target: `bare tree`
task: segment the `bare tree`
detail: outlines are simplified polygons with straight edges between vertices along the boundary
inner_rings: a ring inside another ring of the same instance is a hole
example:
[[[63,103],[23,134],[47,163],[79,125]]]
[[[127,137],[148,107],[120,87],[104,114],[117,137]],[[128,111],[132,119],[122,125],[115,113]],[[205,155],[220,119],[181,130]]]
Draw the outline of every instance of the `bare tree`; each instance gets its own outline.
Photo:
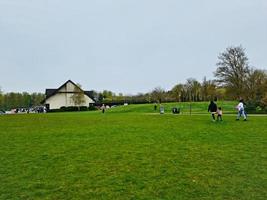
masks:
[[[246,92],[246,83],[249,73],[249,71],[248,58],[246,57],[244,48],[241,46],[237,46],[239,47],[231,47],[227,48],[225,52],[221,53],[218,57],[219,61],[217,64],[217,69],[214,74],[217,79],[216,81],[223,86],[226,87],[228,94],[232,96],[233,97],[239,97],[243,96]]]
[[[251,100],[255,100],[258,101],[264,97],[265,93],[267,90],[267,72],[263,70],[255,69],[257,70],[252,69],[250,71],[247,83],[247,98]]]
[[[175,100],[176,101],[178,102],[182,100],[181,99],[183,89],[183,85],[182,84],[178,84],[174,86],[171,91],[172,95],[172,96]]]
[[[196,79],[190,78],[188,79],[187,80],[187,81],[185,85],[187,90],[187,94],[189,98],[187,99],[190,101],[199,101],[200,99],[201,85]]]
[[[206,77],[204,77],[201,88],[201,97],[203,101],[212,100],[217,96],[217,87],[215,83],[215,81],[211,80],[207,80]]]
[[[267,93],[266,91],[265,95],[261,100],[261,105],[267,112]]]
[[[81,85],[80,84],[76,84],[78,85],[74,88],[74,92],[72,96],[71,95],[72,102],[73,100],[74,105],[78,107],[78,110],[80,110],[80,106],[84,103],[85,103],[84,91],[81,89]]]
[[[152,92],[151,94],[153,99],[154,100],[160,103],[161,103],[164,97],[164,93],[165,93],[164,89],[163,89],[160,87],[156,87]]]

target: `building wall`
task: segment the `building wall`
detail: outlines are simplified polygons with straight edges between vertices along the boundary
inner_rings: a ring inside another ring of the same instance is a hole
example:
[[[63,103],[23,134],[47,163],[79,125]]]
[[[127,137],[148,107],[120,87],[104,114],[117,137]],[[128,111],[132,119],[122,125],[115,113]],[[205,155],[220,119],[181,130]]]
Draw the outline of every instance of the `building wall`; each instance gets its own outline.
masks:
[[[59,91],[60,92],[73,92],[75,90],[75,86],[70,82],[68,82],[65,86],[64,84],[64,88],[63,86]]]
[[[58,93],[46,100],[45,104],[49,104],[50,109],[58,109],[64,106],[66,107],[73,106],[77,106],[77,105],[74,104],[71,98],[73,94],[69,93]],[[83,104],[79,105],[80,106],[84,106],[88,107],[89,105],[90,104],[95,102],[90,98],[88,96],[84,95],[85,101]]]
[[[73,92],[75,87],[73,84],[69,83],[68,82],[65,86],[60,89],[58,93],[52,96],[45,101],[45,104],[49,104],[49,108],[52,109],[58,109],[64,106],[66,107],[73,106],[77,106],[79,105],[75,105],[71,97],[73,96]],[[95,102],[94,101],[86,95],[84,95],[85,102],[78,106],[84,106],[88,107],[90,103],[91,104]]]

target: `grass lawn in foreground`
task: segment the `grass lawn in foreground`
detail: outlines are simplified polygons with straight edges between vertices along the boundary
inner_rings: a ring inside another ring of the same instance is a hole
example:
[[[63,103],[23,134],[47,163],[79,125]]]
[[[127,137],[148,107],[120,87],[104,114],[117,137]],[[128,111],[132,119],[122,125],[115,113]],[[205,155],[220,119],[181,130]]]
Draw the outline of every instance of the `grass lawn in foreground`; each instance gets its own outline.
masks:
[[[223,122],[210,122],[210,115],[161,115],[157,114],[108,112],[103,115],[98,112],[78,113],[8,115],[0,116],[0,199],[124,199],[254,199],[267,199],[267,117],[250,117],[248,122],[239,121],[235,122],[235,117],[225,115]]]

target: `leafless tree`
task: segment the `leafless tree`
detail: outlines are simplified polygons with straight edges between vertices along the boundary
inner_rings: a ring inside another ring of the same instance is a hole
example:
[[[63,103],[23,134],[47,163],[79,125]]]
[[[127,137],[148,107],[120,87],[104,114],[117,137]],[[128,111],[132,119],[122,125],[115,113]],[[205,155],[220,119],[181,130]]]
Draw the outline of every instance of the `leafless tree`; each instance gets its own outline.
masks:
[[[74,92],[72,96],[71,95],[72,102],[73,100],[74,105],[78,107],[78,110],[80,110],[80,106],[84,103],[85,103],[84,91],[81,89],[81,85],[80,84],[76,84],[78,85],[74,88]]]
[[[217,64],[217,69],[214,74],[217,79],[216,81],[221,85],[225,87],[226,87],[228,94],[235,98],[240,97],[242,97],[246,92],[246,81],[247,81],[250,69],[249,67],[247,55],[246,57],[245,53],[245,49],[241,46],[237,46],[239,47],[231,47],[227,48],[225,52],[221,53],[218,57],[219,61]]]

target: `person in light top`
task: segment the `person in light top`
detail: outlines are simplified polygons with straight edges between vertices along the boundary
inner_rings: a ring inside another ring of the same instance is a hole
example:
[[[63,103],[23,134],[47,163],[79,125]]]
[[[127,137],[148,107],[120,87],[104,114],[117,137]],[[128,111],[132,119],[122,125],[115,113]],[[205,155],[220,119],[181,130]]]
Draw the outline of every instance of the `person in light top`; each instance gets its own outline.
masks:
[[[101,109],[103,114],[105,113],[106,108],[105,104],[102,104],[101,108],[99,109]]]
[[[237,120],[239,120],[241,116],[242,115],[244,119],[245,122],[247,119],[246,114],[244,108],[244,102],[242,98],[239,102],[239,103],[236,108],[238,112],[237,117],[236,121]]]
[[[222,113],[223,115],[222,109],[220,106],[217,111],[217,121],[222,121]]]

